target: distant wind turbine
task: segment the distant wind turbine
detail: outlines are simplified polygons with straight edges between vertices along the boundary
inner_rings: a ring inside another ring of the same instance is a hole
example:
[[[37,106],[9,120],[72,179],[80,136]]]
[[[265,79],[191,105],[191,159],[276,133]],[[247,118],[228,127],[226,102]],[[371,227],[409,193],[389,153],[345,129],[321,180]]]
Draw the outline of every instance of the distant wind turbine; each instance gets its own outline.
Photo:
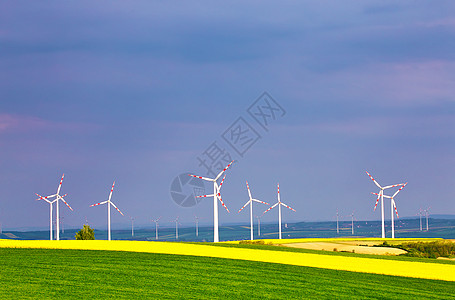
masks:
[[[429,220],[429,214],[430,206],[428,209],[424,210],[426,217],[426,231],[429,231],[429,223],[428,218]]]
[[[152,219],[152,223],[153,221],[156,225],[155,227],[156,235],[156,240],[158,240],[158,223],[161,218],[161,216],[156,219]]]
[[[179,216],[176,216],[178,217],[174,220],[170,222],[175,222],[176,226],[176,240],[178,240],[178,228],[179,220],[178,222]]]
[[[135,218],[134,217],[130,217],[131,221],[131,234],[133,238],[134,236],[134,222]]]

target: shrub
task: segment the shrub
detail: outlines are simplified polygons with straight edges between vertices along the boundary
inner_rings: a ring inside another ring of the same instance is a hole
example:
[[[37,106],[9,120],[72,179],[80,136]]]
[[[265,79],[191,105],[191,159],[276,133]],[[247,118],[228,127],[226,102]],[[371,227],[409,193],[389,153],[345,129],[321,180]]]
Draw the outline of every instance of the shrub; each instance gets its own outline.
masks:
[[[88,225],[83,225],[83,227],[80,231],[76,232],[75,238],[77,239],[75,240],[95,240],[94,229],[90,228],[90,226]]]

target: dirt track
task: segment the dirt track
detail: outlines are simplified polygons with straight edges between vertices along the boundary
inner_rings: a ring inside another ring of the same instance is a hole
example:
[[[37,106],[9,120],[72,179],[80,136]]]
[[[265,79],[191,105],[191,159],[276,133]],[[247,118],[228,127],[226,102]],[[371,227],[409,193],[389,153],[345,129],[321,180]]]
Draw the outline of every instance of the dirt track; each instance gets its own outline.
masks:
[[[297,243],[283,244],[282,246],[292,247],[299,248],[315,250],[338,251],[353,252],[361,254],[389,255],[397,255],[406,253],[406,251],[400,249],[387,247],[377,247],[359,246],[353,243],[341,243],[319,242],[311,242],[309,243]],[[361,244],[366,244],[365,242]]]

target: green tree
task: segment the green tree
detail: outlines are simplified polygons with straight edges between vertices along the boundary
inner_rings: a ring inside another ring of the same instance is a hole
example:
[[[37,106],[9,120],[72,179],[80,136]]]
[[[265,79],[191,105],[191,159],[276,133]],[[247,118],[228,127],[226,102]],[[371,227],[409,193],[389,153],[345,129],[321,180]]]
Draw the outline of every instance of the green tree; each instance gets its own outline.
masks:
[[[83,227],[80,231],[76,232],[75,238],[77,239],[75,240],[95,240],[94,229],[90,228],[90,226],[88,225],[83,225]]]

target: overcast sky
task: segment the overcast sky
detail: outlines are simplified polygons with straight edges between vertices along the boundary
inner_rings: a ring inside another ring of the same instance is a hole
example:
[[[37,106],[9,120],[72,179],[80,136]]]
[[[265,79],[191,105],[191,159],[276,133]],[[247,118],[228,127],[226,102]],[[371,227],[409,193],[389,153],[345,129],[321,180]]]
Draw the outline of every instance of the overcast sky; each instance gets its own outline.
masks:
[[[211,166],[215,169],[231,158],[237,160],[228,172],[220,193],[231,213],[219,207],[221,224],[250,221],[248,211],[237,212],[248,199],[245,180],[249,181],[254,197],[272,204],[276,202],[276,184],[280,182],[282,201],[298,211],[283,210],[283,221],[335,220],[336,208],[345,219],[354,211],[358,220],[379,220],[380,211],[373,212],[377,188],[364,172],[369,171],[382,185],[409,182],[396,198],[399,216],[413,216],[422,208],[431,207],[431,214],[455,214],[454,188],[455,184],[455,3],[450,1],[280,1],[232,1],[223,3],[208,1],[136,1],[132,4],[121,1],[31,2],[2,1],[0,5],[0,221],[4,227],[48,227],[49,204],[36,200],[35,194],[54,195],[61,177],[65,173],[62,190],[74,212],[61,205],[60,210],[66,224],[80,227],[86,218],[94,227],[105,228],[107,206],[88,207],[94,203],[107,200],[112,181],[116,181],[112,200],[125,214],[125,218],[113,210],[111,222],[129,224],[129,217],[135,217],[137,224],[150,224],[150,218],[161,216],[163,227],[178,215],[182,223],[193,222],[195,214],[208,224],[214,219],[212,199],[204,199],[196,205],[190,201],[183,204],[170,195],[176,176],[188,172],[213,177],[200,162],[218,156]],[[182,195],[201,191],[193,180],[183,186]],[[276,221],[278,211],[274,209],[262,217],[264,221]],[[267,206],[257,203],[253,214],[261,215]],[[386,217],[390,218],[390,203],[386,201]]]

